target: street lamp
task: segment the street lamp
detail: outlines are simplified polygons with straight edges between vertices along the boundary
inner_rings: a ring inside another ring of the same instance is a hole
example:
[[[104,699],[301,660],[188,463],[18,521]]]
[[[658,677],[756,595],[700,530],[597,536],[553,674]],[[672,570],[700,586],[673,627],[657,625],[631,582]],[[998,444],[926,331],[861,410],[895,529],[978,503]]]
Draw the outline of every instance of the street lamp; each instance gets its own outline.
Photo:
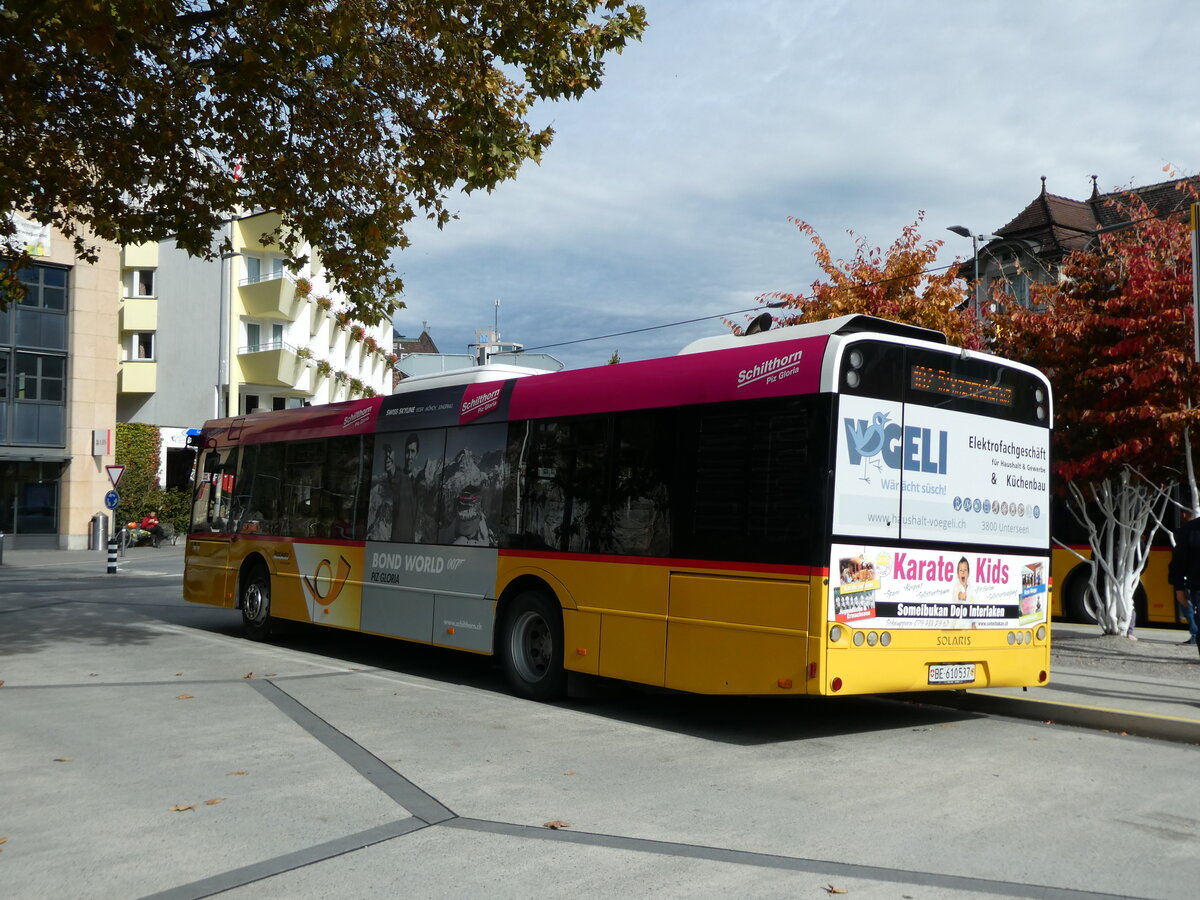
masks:
[[[972,241],[972,248],[974,271],[975,313],[977,319],[982,318],[982,308],[980,296],[979,255],[978,251],[979,241],[988,241],[1002,237],[994,234],[976,234],[964,226],[957,225],[950,226],[946,229],[962,237],[969,237]]]

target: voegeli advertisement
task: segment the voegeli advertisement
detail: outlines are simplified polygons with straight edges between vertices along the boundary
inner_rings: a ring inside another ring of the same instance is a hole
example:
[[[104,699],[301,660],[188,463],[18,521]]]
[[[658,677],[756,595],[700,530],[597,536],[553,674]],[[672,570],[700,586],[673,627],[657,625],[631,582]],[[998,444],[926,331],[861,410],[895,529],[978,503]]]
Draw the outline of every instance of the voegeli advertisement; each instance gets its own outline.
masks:
[[[933,540],[1035,548],[1049,545],[1049,429],[924,406],[842,394],[838,418],[838,442],[834,504],[834,533],[886,540]]]
[[[858,627],[891,628],[1001,628],[1028,627],[1048,621],[1048,557],[903,548],[890,545],[864,545],[834,544],[831,551],[828,619]]]

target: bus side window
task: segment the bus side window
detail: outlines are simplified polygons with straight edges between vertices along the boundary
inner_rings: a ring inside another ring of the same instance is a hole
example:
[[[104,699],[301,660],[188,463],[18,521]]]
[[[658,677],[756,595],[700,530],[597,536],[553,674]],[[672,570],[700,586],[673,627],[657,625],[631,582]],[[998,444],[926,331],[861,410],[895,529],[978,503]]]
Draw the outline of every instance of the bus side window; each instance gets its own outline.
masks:
[[[671,437],[675,431],[673,410],[654,410],[623,414],[617,418],[612,504],[613,512],[609,550],[617,554],[659,556],[668,555],[671,545],[670,500]]]

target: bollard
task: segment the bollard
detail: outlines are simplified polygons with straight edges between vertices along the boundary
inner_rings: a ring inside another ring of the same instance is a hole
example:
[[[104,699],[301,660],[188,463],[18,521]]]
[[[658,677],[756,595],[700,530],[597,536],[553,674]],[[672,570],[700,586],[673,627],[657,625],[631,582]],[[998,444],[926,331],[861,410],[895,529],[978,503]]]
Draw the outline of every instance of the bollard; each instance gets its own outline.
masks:
[[[107,574],[117,574],[117,544],[115,538],[110,538],[108,542],[107,569]]]

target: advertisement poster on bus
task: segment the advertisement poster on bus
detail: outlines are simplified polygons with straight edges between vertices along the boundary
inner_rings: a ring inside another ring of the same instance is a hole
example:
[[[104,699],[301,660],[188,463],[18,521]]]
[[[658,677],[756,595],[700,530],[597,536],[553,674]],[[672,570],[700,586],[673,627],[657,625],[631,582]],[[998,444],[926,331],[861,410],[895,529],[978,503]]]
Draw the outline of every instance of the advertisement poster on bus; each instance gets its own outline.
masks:
[[[931,407],[845,395],[840,398],[834,506],[834,533],[886,540],[946,540],[950,534],[956,542],[1015,547],[1037,547],[1049,545],[1049,431],[1044,428]]]
[[[1048,621],[1048,557],[900,548],[894,546],[834,544],[831,551],[829,620],[860,627],[891,628],[1008,628],[1033,626]]]

